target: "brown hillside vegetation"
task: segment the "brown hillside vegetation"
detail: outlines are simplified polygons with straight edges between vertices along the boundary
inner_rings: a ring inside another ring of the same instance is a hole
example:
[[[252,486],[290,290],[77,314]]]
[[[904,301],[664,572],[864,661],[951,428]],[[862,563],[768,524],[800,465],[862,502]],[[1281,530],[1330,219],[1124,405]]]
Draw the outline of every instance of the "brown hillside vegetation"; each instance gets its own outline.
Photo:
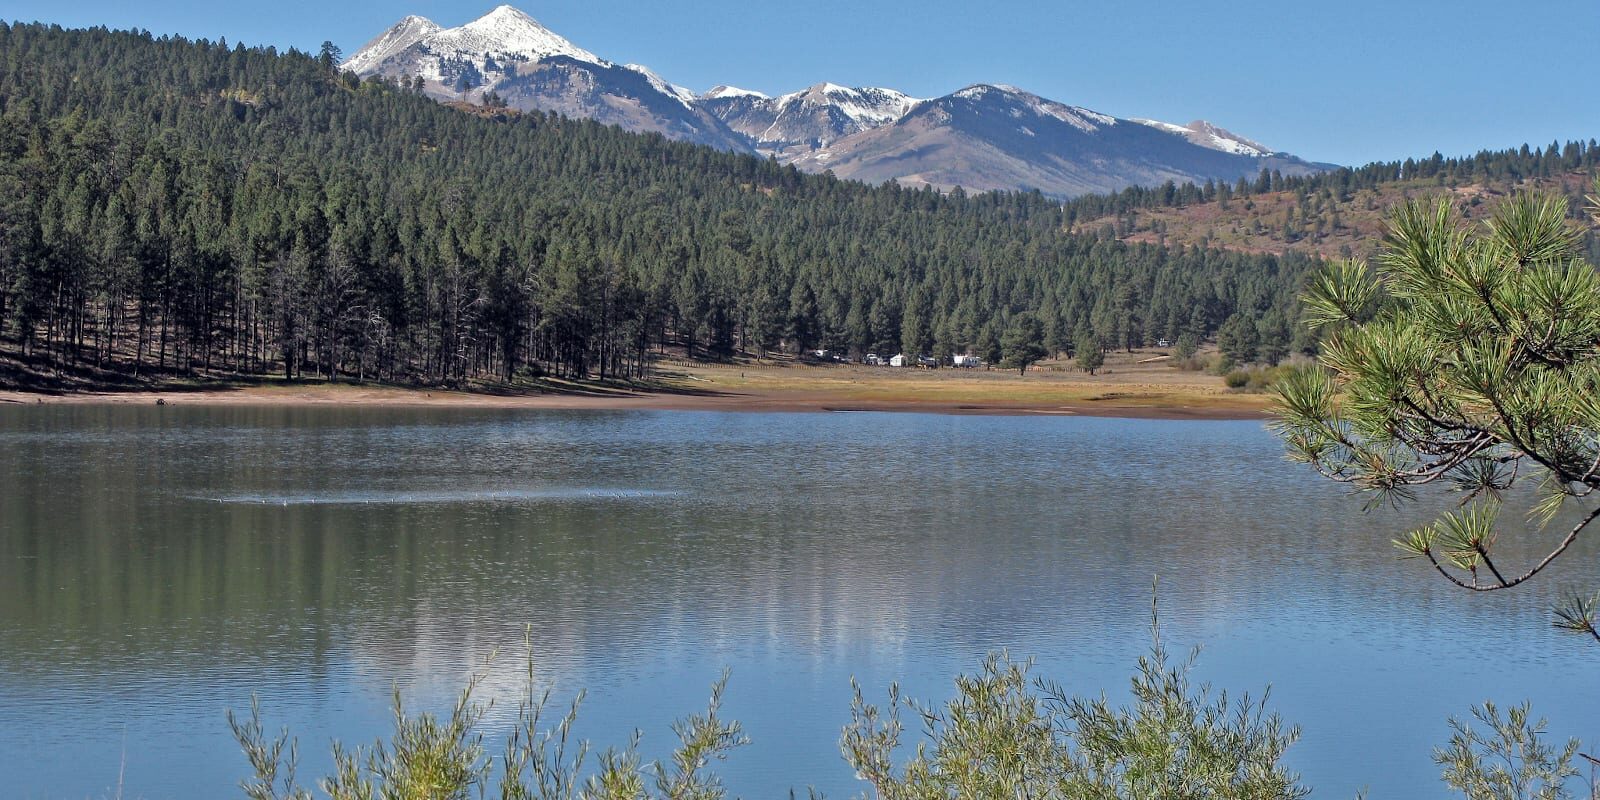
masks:
[[[1077,232],[1092,233],[1110,227],[1117,237],[1126,241],[1185,246],[1202,245],[1254,253],[1304,252],[1327,257],[1371,257],[1382,241],[1385,221],[1393,208],[1404,201],[1450,195],[1466,220],[1486,220],[1504,199],[1521,190],[1539,190],[1568,196],[1575,220],[1584,206],[1582,195],[1593,186],[1594,177],[1579,171],[1556,176],[1490,183],[1456,184],[1431,178],[1381,184],[1372,190],[1358,190],[1341,199],[1333,190],[1271,192],[1170,208],[1143,208],[1121,216],[1110,215],[1077,224]]]

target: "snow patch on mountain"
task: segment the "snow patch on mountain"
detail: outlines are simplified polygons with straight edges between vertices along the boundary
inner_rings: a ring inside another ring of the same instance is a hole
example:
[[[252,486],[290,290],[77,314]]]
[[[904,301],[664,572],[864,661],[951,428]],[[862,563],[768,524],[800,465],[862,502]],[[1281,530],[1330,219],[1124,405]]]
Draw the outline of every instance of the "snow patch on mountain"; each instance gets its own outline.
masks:
[[[1109,127],[1118,124],[1115,118],[1086,109],[1054,102],[1028,94],[1030,108],[1042,116],[1047,116],[1066,123],[1086,132],[1094,132],[1103,127]]]
[[[692,108],[697,98],[694,92],[683,87],[672,84],[666,81],[657,74],[644,65],[630,63],[623,66],[625,68],[643,75],[655,89],[676,99],[687,108]]]
[[[758,91],[748,90],[737,87],[725,85],[719,85],[701,95],[699,99],[714,99],[748,97],[763,100],[770,99],[768,95]]]
[[[1118,122],[1116,118],[1087,109],[1068,105],[1049,100],[1017,87],[1005,84],[977,84],[953,93],[951,97],[979,102],[984,101],[992,94],[998,94],[1006,101],[1018,103],[1008,113],[1014,118],[1021,118],[1025,111],[1040,117],[1050,118],[1070,125],[1086,133],[1092,133],[1102,128],[1115,126]]]
[[[862,127],[874,127],[895,121],[922,100],[892,89],[873,87],[851,88],[826,81],[803,90],[783,95],[775,99],[781,115],[784,109],[794,106],[802,107],[831,106]]]
[[[1228,131],[1203,120],[1197,120],[1186,126],[1150,119],[1134,119],[1132,121],[1183,137],[1195,144],[1228,153],[1256,157],[1274,156],[1277,152],[1261,144]]]

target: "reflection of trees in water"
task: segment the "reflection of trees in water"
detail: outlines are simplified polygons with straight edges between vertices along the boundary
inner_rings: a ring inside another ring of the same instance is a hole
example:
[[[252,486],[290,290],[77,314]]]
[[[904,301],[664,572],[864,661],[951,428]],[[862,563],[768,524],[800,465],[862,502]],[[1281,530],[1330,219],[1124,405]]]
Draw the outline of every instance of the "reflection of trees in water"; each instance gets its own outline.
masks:
[[[1273,442],[1252,427],[1148,426],[1084,421],[1091,433],[1017,421],[972,433],[941,431],[948,421],[749,416],[695,432],[677,418],[634,416],[639,432],[622,437],[616,417],[531,428],[485,422],[365,430],[348,420],[291,411],[283,442],[231,431],[177,430],[170,439],[101,439],[59,449],[47,438],[12,450],[0,464],[18,479],[0,507],[0,656],[16,673],[43,672],[62,661],[155,670],[209,662],[320,670],[337,663],[380,685],[410,675],[452,686],[488,652],[504,651],[490,680],[519,686],[522,626],[532,624],[540,679],[575,686],[593,674],[640,673],[705,653],[765,645],[787,661],[866,657],[895,663],[928,646],[973,654],[1004,644],[1021,650],[1065,636],[1137,635],[1152,576],[1159,573],[1174,624],[1207,627],[1244,615],[1310,602],[1398,627],[1444,603],[1483,615],[1535,613],[1545,599],[1531,592],[1515,604],[1476,604],[1413,580],[1377,546],[1405,523],[1385,513],[1330,530],[1317,520],[1351,521],[1350,502],[1281,464]],[[416,479],[461,470],[464,482],[484,478],[469,467],[474,451],[510,477],[648,486],[647,475],[685,493],[637,500],[346,506],[255,506],[198,502],[175,495],[176,487],[291,488],[384,476],[385,491],[411,480],[436,493],[454,489]],[[1247,435],[1218,454],[1218,430]],[[516,455],[555,440],[537,459]],[[1172,473],[1171,464],[1205,465],[1192,473]]]

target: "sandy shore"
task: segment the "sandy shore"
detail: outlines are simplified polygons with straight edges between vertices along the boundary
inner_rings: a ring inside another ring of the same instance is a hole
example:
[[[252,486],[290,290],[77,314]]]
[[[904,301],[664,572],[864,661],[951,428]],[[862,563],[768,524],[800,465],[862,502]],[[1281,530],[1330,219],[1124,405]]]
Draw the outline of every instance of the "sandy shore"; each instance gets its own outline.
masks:
[[[492,389],[469,391],[319,383],[184,386],[147,390],[47,394],[22,391],[0,391],[0,406],[19,404],[151,404],[213,406],[358,406],[630,410],[703,410],[741,412],[881,411],[949,414],[1068,415],[1162,419],[1258,419],[1266,417],[1266,396],[1228,392],[1215,377],[1166,369],[1134,370],[1092,377],[1062,370],[1042,370],[1024,377],[1011,373],[946,370],[929,371],[837,366],[755,366],[694,366],[664,371],[659,386],[646,390],[574,386],[557,391]]]
[[[163,391],[80,393],[52,395],[23,392],[0,392],[0,404],[140,405],[153,404],[196,406],[355,406],[631,410],[688,410],[746,412],[799,412],[854,411],[1008,415],[1073,415],[1164,419],[1264,419],[1264,410],[1253,406],[1175,405],[1106,401],[1063,404],[1000,401],[955,403],[911,398],[891,400],[859,399],[822,392],[773,395],[739,394],[689,395],[646,392],[598,396],[569,394],[504,394],[393,388],[338,387],[319,385],[300,388],[257,387]]]

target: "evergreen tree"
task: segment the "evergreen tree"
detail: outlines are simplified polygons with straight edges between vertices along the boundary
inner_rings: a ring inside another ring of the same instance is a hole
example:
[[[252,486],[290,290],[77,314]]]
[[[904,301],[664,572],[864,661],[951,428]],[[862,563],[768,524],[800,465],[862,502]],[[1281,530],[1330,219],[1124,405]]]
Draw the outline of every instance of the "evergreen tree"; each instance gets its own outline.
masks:
[[[1091,334],[1085,333],[1080,336],[1075,347],[1077,366],[1091,375],[1095,375],[1097,370],[1104,365],[1105,360],[1103,345],[1099,338]]]
[[[1580,233],[1571,226],[1565,200],[1522,193],[1500,208],[1491,222],[1473,230],[1462,225],[1450,201],[1400,207],[1376,273],[1358,261],[1336,262],[1314,279],[1306,294],[1308,320],[1329,333],[1324,366],[1297,368],[1278,383],[1279,419],[1275,425],[1294,459],[1311,464],[1322,474],[1396,504],[1413,500],[1420,487],[1443,484],[1463,493],[1454,510],[1395,542],[1455,586],[1482,592],[1510,589],[1546,571],[1585,533],[1600,513],[1590,496],[1600,485],[1600,394],[1600,281],[1593,266],[1578,259]],[[1507,528],[1530,527],[1504,520],[1501,507],[1529,496],[1515,489],[1524,482],[1535,484],[1529,538],[1564,511],[1577,521],[1547,539],[1529,560],[1515,563],[1516,553],[1501,547]],[[1557,609],[1557,627],[1600,642],[1600,596],[1579,594]],[[1590,212],[1600,222],[1599,182]]]
[[[1025,375],[1027,367],[1046,356],[1043,325],[1035,315],[1025,312],[1015,316],[1002,339],[1003,366],[1019,368],[1019,375]]]
[[[1234,363],[1245,364],[1256,360],[1258,352],[1258,342],[1256,324],[1244,314],[1236,313],[1228,318],[1220,328],[1217,335],[1218,346],[1222,354]]]

